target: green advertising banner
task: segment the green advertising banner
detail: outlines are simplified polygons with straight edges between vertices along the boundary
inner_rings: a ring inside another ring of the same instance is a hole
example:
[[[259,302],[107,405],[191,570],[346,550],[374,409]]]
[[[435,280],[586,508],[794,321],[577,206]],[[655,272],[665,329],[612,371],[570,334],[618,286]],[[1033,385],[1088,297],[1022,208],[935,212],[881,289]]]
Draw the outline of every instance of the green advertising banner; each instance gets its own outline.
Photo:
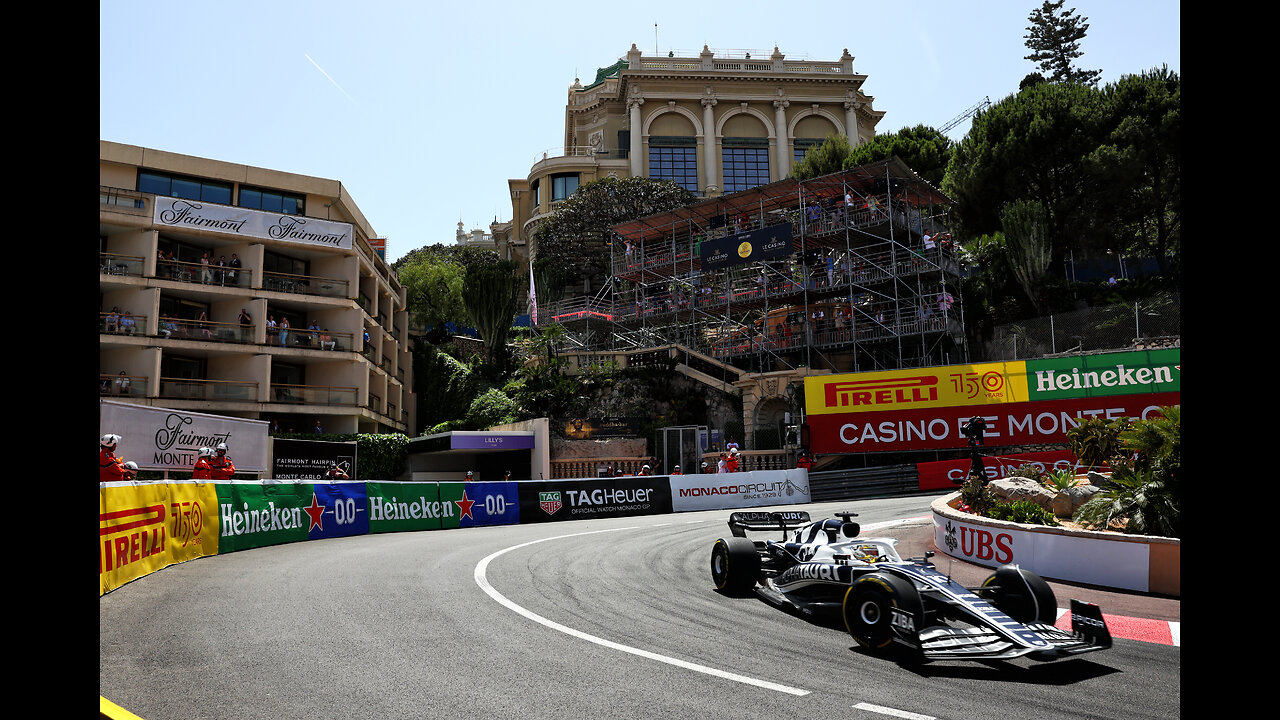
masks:
[[[307,509],[314,504],[313,486],[309,484],[285,483],[229,483],[216,485],[219,518],[220,522],[219,553],[224,553],[290,542],[304,541],[308,539],[308,530],[314,522]]]
[[[1099,397],[1136,394],[1180,392],[1180,348],[1159,350],[1139,351],[1029,360],[1025,361],[1029,400],[1034,401]]]
[[[453,503],[441,502],[438,483],[366,482],[369,506],[369,531],[373,533],[430,530],[442,529],[442,519],[456,516],[456,507]],[[450,527],[457,527],[456,518]]]

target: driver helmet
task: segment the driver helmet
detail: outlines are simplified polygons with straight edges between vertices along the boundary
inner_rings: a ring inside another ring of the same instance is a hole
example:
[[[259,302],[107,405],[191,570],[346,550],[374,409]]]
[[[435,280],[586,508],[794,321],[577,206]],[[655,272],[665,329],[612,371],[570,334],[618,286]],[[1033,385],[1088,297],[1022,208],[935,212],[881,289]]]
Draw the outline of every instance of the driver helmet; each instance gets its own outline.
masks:
[[[213,450],[208,447],[201,447],[198,452],[198,457],[211,457],[213,454]]]
[[[120,436],[113,434],[104,434],[100,440],[100,447],[110,447],[114,448],[120,440]]]

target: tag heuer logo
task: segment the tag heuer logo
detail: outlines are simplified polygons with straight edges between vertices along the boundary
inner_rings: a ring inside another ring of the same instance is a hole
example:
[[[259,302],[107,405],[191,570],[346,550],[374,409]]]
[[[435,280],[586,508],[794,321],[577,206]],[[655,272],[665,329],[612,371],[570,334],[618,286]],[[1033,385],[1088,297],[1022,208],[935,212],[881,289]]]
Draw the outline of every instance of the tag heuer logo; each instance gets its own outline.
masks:
[[[540,508],[549,515],[552,515],[562,507],[561,496],[560,492],[539,492]]]

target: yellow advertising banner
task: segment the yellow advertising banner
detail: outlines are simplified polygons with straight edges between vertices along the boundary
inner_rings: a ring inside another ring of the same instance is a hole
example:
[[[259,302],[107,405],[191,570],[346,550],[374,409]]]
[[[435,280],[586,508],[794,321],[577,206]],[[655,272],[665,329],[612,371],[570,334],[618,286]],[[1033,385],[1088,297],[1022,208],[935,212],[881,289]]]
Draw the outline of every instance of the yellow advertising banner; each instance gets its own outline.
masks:
[[[100,485],[100,595],[133,580],[172,564],[204,556],[218,554],[218,524],[216,491],[211,483],[146,483],[134,485]]]
[[[1029,400],[1025,361],[1013,361],[876,372],[867,372],[811,377],[805,379],[806,412],[811,415],[869,412],[1025,402]]]

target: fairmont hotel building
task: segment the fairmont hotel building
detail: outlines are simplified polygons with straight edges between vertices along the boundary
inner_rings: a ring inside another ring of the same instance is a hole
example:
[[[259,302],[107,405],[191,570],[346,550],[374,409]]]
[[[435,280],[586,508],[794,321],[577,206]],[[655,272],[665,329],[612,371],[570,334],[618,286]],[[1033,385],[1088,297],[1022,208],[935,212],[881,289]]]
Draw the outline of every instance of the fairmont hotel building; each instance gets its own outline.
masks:
[[[287,432],[414,434],[416,411],[413,394],[405,291],[384,258],[384,245],[340,182],[100,140],[100,396],[115,400],[273,422],[272,429]]]

